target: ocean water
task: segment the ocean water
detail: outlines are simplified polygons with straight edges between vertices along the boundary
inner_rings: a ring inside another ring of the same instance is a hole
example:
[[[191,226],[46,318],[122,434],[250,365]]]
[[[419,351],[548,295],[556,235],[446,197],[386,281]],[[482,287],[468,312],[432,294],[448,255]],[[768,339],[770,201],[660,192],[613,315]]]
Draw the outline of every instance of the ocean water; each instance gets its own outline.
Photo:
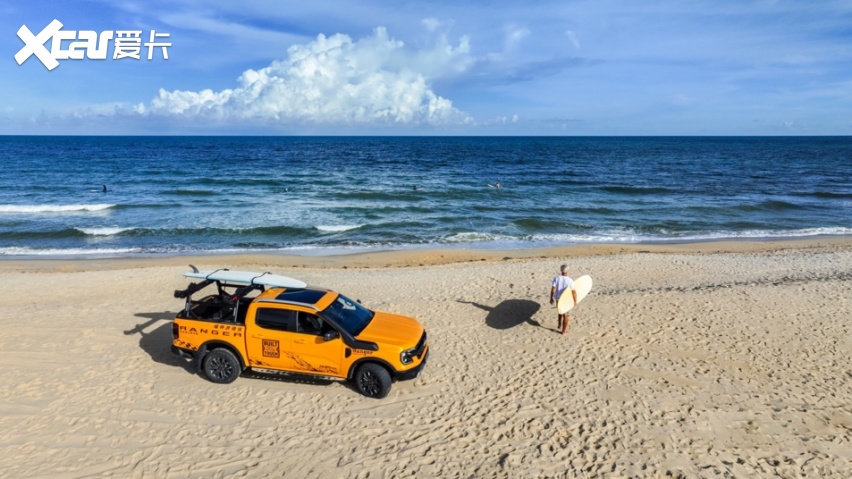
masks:
[[[195,253],[276,252],[323,254],[352,251],[427,247],[510,248],[590,243],[682,242],[723,239],[758,239],[852,235],[852,137],[588,137],[472,137],[5,137],[0,138],[0,257],[37,256],[125,256]]]

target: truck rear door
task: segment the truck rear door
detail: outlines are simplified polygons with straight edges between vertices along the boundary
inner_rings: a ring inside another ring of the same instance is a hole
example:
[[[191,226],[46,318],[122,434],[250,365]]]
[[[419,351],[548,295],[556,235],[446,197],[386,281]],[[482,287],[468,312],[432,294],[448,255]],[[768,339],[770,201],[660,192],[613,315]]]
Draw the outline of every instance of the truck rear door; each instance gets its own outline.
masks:
[[[294,362],[291,354],[293,338],[297,333],[297,319],[296,312],[273,304],[256,307],[254,316],[250,310],[246,322],[254,321],[254,325],[248,328],[246,341],[249,360],[249,366],[253,367],[280,370],[294,370]]]

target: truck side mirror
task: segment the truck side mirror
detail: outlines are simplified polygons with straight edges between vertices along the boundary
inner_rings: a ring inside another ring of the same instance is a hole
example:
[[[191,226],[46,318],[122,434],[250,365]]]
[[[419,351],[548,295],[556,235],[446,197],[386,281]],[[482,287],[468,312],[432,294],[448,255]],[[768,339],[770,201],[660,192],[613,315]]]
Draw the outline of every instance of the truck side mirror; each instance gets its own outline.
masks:
[[[335,330],[331,330],[326,332],[323,336],[324,340],[326,341],[330,341],[340,337],[340,334]]]

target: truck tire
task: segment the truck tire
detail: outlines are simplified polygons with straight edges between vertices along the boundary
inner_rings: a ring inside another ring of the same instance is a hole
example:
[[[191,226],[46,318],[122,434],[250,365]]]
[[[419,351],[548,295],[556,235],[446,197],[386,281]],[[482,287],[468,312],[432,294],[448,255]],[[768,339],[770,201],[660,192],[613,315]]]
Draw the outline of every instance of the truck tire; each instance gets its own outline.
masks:
[[[203,359],[203,370],[205,375],[211,382],[224,384],[233,382],[240,376],[242,369],[240,362],[232,352],[224,348],[216,348],[209,352]]]
[[[354,378],[356,386],[359,392],[368,397],[378,399],[386,397],[390,390],[392,381],[389,373],[385,368],[375,363],[366,363],[359,367]]]

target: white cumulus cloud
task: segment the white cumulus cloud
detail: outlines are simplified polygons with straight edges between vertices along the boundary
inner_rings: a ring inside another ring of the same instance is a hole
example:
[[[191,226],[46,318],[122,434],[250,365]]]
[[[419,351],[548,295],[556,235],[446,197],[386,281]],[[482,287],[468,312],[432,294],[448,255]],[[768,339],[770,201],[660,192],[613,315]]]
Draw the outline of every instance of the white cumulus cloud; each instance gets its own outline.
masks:
[[[467,37],[462,37],[457,45],[452,45],[440,31],[435,40],[421,50],[411,51],[400,41],[390,38],[385,28],[379,27],[370,36],[354,41],[345,34],[320,35],[310,43],[290,46],[285,59],[275,61],[265,68],[243,72],[234,88],[221,90],[186,91],[161,89],[149,105],[141,104],[134,111],[145,116],[159,115],[205,121],[256,120],[270,122],[326,124],[406,124],[435,125],[472,123],[471,117],[453,106],[451,101],[436,94],[430,86],[430,80],[463,71],[472,63]]]
[[[519,115],[515,114],[510,117],[508,116],[498,116],[484,122],[484,125],[500,125],[515,124],[520,120]]]

